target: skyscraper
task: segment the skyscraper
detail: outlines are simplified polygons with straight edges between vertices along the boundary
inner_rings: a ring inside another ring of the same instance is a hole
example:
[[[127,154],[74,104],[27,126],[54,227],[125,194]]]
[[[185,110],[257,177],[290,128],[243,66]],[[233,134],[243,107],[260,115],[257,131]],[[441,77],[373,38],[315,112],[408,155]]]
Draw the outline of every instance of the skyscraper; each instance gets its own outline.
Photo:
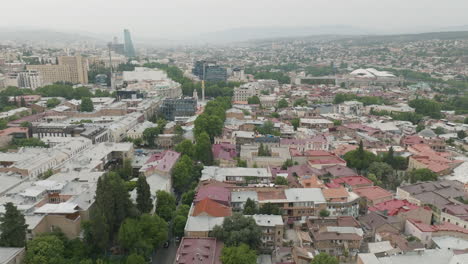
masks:
[[[124,39],[125,51],[125,55],[128,57],[136,57],[135,52],[131,37],[130,32],[128,29],[124,29]]]

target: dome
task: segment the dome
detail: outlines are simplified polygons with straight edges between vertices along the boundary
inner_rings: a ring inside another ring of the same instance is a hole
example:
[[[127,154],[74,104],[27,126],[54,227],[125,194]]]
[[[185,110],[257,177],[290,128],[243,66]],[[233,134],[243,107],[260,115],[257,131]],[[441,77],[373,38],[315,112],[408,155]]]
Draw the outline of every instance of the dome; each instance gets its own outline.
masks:
[[[433,138],[437,137],[437,136],[434,131],[433,131],[430,129],[425,129],[421,131],[420,130],[419,134],[421,137],[426,138]]]

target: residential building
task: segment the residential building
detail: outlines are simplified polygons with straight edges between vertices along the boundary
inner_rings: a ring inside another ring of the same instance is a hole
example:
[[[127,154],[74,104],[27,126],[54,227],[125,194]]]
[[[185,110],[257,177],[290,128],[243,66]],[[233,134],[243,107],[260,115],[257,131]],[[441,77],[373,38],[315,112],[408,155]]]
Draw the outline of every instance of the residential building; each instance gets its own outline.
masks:
[[[220,257],[223,246],[222,242],[216,240],[216,238],[208,237],[201,237],[195,238],[187,237],[183,237],[181,241],[175,256],[174,264],[190,264],[194,263],[199,264],[221,264]]]
[[[393,194],[390,192],[378,186],[370,186],[366,187],[362,187],[353,189],[353,193],[354,192],[364,199],[365,203],[368,207],[370,207],[383,202],[393,199]]]
[[[79,56],[62,56],[58,58],[58,64],[54,65],[49,64],[43,65],[27,65],[26,68],[29,72],[30,70],[34,71],[39,72],[42,77],[44,84],[51,84],[57,82],[70,82],[76,84],[78,83],[83,84],[88,84],[88,67],[86,58]]]
[[[279,247],[281,247],[283,243],[284,227],[283,218],[279,215],[266,215],[256,214],[251,216],[255,221],[260,228],[262,232],[261,241],[261,248],[268,250],[274,250]]]

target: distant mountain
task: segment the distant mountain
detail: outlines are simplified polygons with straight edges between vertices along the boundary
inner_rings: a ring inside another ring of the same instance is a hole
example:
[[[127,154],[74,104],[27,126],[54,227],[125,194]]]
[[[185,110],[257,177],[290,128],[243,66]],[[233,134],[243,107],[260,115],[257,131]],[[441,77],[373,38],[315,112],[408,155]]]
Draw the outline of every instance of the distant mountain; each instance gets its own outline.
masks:
[[[60,32],[52,30],[38,29],[22,29],[4,28],[0,28],[0,40],[3,41],[9,40],[19,42],[43,42],[41,41],[68,43],[78,41],[95,41],[99,42],[103,41],[103,40],[93,36],[83,34],[79,34]]]
[[[330,25],[328,26],[300,27],[263,27],[241,28],[237,28],[215,32],[206,33],[192,36],[190,40],[200,43],[219,43],[240,42],[252,40],[280,38],[299,37],[315,35],[364,35],[375,34],[374,30],[365,29],[343,25]]]

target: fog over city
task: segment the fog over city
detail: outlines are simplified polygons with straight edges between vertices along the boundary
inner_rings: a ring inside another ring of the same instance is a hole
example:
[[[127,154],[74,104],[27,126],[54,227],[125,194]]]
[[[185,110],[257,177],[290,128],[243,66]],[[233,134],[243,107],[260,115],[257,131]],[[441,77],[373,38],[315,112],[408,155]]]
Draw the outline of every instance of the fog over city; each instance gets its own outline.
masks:
[[[302,28],[296,35],[315,34],[386,34],[465,30],[468,24],[468,17],[465,12],[468,8],[468,1],[462,0],[437,1],[431,0],[383,0],[377,2],[373,0],[253,0],[226,1],[222,0],[175,0],[169,1],[127,0],[101,1],[91,0],[22,0],[4,2],[1,8],[5,11],[0,18],[0,28],[43,29],[108,35],[113,36],[123,28],[128,28],[141,38],[154,39],[196,39],[204,33],[214,33],[233,29],[248,28],[264,29],[271,31],[276,30],[272,36],[277,37],[292,28]]]

